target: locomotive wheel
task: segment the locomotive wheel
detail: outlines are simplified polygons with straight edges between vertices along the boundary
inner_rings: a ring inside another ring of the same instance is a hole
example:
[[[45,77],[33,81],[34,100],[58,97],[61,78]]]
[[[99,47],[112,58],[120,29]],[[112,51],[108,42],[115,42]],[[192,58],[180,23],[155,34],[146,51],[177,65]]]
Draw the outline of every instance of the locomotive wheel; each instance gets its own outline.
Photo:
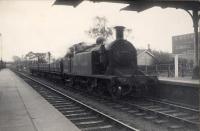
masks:
[[[80,85],[78,81],[75,81],[73,85],[73,88],[77,90],[79,90],[80,89]]]
[[[100,86],[98,86],[96,90],[98,95],[99,96],[103,96],[104,94],[104,88]]]
[[[97,83],[96,79],[92,80],[90,80],[88,79],[86,87],[88,92],[91,93],[93,93],[97,87],[97,84],[96,81]]]
[[[94,91],[94,86],[90,85],[87,86],[87,90],[90,94],[91,93]]]
[[[122,96],[122,87],[120,86],[113,86],[111,92],[110,90],[111,95],[114,100],[120,99]]]

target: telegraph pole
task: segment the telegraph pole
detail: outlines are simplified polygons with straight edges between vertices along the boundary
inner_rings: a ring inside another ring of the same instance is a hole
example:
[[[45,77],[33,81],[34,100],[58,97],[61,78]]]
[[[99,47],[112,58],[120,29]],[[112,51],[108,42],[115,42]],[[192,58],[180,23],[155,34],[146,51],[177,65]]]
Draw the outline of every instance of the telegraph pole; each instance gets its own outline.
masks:
[[[1,48],[1,60],[2,62],[3,52],[3,45],[2,34],[0,32],[0,42],[1,46],[0,44]]]
[[[49,70],[50,72],[50,62],[51,54],[52,53],[48,52],[48,58],[49,68],[48,66]]]

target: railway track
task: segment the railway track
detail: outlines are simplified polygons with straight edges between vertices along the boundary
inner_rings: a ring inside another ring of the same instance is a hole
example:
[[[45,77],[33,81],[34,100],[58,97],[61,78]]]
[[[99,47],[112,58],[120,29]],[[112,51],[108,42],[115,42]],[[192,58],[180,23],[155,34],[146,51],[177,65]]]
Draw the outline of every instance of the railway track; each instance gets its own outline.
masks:
[[[128,100],[112,101],[108,99],[95,98],[97,102],[98,101],[110,107],[135,116],[138,117],[143,118],[156,124],[162,125],[166,127],[170,130],[178,130],[183,131],[181,130],[199,131],[200,122],[199,121],[199,110],[189,108],[181,106],[178,106],[173,104],[155,100],[150,99],[140,100]]]
[[[85,96],[87,97],[91,97],[91,99],[95,99],[100,102],[109,106],[112,108],[121,110],[121,111],[125,112],[138,116],[142,117],[155,123],[158,124],[167,126],[168,129],[175,130],[182,130],[186,128],[188,129],[195,130],[199,131],[200,121],[200,115],[199,117],[200,110],[179,105],[152,99],[148,98],[144,98],[143,100],[139,99],[126,99],[115,101],[110,100],[112,99],[106,98],[97,98],[93,96]]]
[[[185,130],[198,131],[199,127],[199,110],[186,107],[161,101],[146,98],[146,99],[141,100],[131,99],[116,101],[112,101],[111,99],[107,98],[99,98],[93,95],[89,95],[82,92],[78,93],[82,95],[84,95],[83,96],[99,102],[107,106],[108,107],[115,109],[113,110],[118,110],[125,113],[133,115],[136,117],[144,118],[144,119],[152,122],[159,125],[167,127],[167,129],[172,130]]]
[[[105,130],[114,131],[139,131],[139,130],[124,123],[114,118],[113,117],[103,113],[98,110],[83,103],[78,100],[67,95],[60,91],[30,77],[22,73],[16,72],[28,83],[39,93],[50,103],[65,116],[75,124],[80,130],[87,131],[107,131]]]
[[[175,130],[181,130],[185,129],[198,130],[199,126],[199,111],[182,107],[176,106],[177,105],[172,105],[168,103],[160,103],[160,101],[156,101],[152,100],[151,101],[147,99],[147,100],[140,101],[142,100],[136,101],[124,101],[114,102],[110,102],[106,100],[99,100],[104,103],[105,103],[113,108],[121,110],[134,115],[136,116],[143,117],[143,118],[151,121],[157,124],[163,125],[167,126],[168,129]]]

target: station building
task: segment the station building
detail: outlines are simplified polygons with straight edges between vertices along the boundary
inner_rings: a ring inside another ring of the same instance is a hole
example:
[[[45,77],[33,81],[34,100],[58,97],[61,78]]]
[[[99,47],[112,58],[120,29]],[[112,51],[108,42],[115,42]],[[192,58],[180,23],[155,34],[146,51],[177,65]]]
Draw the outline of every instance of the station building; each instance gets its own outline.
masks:
[[[149,49],[143,50],[140,49],[140,51],[138,48],[137,53],[137,62],[139,66],[149,66],[154,64],[156,60],[155,56],[153,55]]]

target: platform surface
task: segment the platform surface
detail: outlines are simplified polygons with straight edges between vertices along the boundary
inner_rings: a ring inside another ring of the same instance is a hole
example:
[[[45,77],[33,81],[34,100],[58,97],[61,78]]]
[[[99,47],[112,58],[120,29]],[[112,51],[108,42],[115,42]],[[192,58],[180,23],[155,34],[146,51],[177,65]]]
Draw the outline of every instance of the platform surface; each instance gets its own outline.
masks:
[[[33,89],[26,83],[20,78],[11,71],[8,69],[4,69],[0,71],[0,131],[79,131],[79,129],[59,112],[43,98]]]
[[[196,85],[200,85],[200,81],[199,80],[195,80],[190,77],[176,77],[178,78],[172,77],[159,77],[158,79],[161,81],[167,82],[178,83],[187,84]]]

